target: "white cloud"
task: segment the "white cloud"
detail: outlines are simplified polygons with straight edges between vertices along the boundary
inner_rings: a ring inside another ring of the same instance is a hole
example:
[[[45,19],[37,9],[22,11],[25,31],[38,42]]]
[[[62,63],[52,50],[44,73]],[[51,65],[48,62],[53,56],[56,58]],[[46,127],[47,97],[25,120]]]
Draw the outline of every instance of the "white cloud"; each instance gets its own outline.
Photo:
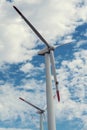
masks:
[[[0,62],[4,62],[13,63],[21,62],[29,59],[30,61],[35,54],[36,54],[37,50],[28,50],[34,46],[33,41],[34,43],[34,41],[31,35],[30,36],[26,34],[26,30],[24,30],[24,28],[20,25],[12,25],[14,24],[10,25],[9,26],[4,28],[1,24],[1,30],[3,30],[3,33],[1,34],[0,49],[0,53],[1,57]],[[30,41],[28,37],[30,37],[31,41]],[[21,31],[22,37],[20,34]]]
[[[31,71],[34,67],[32,64],[28,63],[27,63],[21,67],[20,70],[26,73],[27,72]]]

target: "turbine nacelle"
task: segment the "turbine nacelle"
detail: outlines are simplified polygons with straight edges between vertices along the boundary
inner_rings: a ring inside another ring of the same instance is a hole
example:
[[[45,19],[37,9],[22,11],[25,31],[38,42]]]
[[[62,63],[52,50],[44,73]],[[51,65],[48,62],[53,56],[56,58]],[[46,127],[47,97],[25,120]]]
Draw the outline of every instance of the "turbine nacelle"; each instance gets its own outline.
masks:
[[[36,113],[40,115],[40,130],[43,130],[43,117],[45,110],[46,109],[43,110],[38,107],[35,105],[31,103],[20,97],[18,98],[23,101],[34,108],[38,110],[37,111]]]
[[[46,53],[50,53],[51,49],[53,52],[55,48],[51,46],[49,48],[47,47],[43,49],[38,52],[38,55],[45,55]]]
[[[42,114],[46,111],[45,110],[39,111],[39,110],[35,113]]]

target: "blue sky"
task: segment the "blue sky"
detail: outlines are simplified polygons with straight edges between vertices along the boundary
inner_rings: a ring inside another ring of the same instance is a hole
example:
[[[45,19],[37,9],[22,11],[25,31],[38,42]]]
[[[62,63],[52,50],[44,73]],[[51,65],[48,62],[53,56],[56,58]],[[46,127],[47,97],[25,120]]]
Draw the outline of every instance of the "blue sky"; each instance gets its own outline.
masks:
[[[62,1],[54,0],[31,0],[33,1],[25,0],[26,1],[20,0],[15,0],[11,2],[10,0],[1,0],[0,3],[0,130],[39,130],[39,115],[37,115],[36,110],[19,100],[19,97],[25,98],[26,100],[30,101],[40,107],[43,108],[46,103],[46,93],[45,72],[44,57],[39,56],[38,53],[39,50],[44,47],[43,43],[40,41],[12,7],[14,5],[18,7],[22,12],[33,24],[50,44],[55,46],[67,43],[71,43],[56,49],[54,53],[55,55],[55,59],[57,75],[58,79],[61,98],[61,102],[59,104],[56,98],[54,102],[56,117],[56,122],[57,130],[87,130],[87,0],[60,0]],[[55,96],[55,87],[53,78],[52,76],[53,86],[53,93]],[[44,126],[47,130],[47,119],[44,119]]]

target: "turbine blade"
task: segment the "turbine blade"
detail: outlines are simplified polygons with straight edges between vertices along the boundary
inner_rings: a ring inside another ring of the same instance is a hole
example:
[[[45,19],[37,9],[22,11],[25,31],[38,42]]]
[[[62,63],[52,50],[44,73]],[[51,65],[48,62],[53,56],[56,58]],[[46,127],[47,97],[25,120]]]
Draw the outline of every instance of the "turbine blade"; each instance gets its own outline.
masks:
[[[43,114],[40,114],[40,130],[43,130]]]
[[[58,87],[58,83],[56,73],[55,65],[54,58],[54,54],[52,50],[50,52],[50,59],[52,67],[52,71],[54,78],[55,85],[56,87],[56,92],[58,100],[59,101],[60,101],[60,97]]]
[[[41,35],[36,29],[27,19],[19,10],[20,9],[16,9],[18,8],[14,6],[12,7],[20,14],[18,15],[22,15],[21,16],[24,20],[29,26],[33,31],[39,38],[44,44],[45,42],[45,44],[49,49],[50,47],[50,45],[48,43]]]
[[[70,44],[71,44],[70,41],[69,43],[59,44],[61,45],[56,45],[54,48],[56,49],[65,45]]]
[[[43,119],[45,120],[46,117],[44,116],[46,116],[44,112],[43,115]]]
[[[45,111],[47,109],[47,105],[45,105],[43,110]]]
[[[60,103],[60,96],[58,88],[56,92],[57,94],[58,100]]]
[[[19,98],[19,99],[25,102],[38,110],[42,112],[45,111],[43,110],[29,102],[24,99],[20,97]]]

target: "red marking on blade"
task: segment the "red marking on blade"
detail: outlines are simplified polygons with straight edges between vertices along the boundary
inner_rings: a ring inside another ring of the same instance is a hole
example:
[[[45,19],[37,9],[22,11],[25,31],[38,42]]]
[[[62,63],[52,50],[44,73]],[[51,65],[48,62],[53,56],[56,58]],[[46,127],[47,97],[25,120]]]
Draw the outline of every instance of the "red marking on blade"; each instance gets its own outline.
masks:
[[[58,100],[60,103],[60,97],[59,90],[56,91]]]

